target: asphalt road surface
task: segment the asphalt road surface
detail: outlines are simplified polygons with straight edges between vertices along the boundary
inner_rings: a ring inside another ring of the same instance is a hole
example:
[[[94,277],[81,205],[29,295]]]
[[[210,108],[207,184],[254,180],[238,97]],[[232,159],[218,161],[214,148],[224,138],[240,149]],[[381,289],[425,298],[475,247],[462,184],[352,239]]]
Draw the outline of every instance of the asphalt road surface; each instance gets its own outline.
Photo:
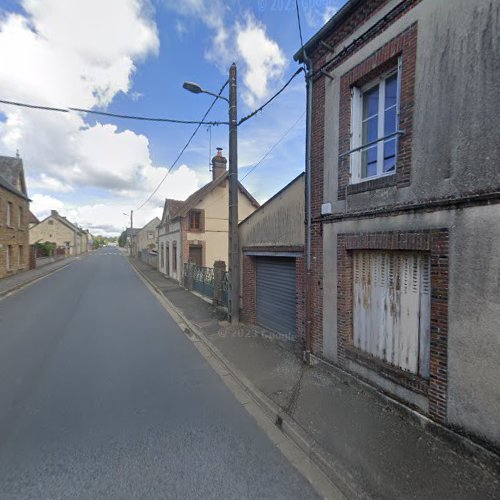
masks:
[[[105,248],[34,284],[0,301],[0,499],[115,498],[274,498],[316,498],[313,489],[270,441],[140,280],[118,249]]]

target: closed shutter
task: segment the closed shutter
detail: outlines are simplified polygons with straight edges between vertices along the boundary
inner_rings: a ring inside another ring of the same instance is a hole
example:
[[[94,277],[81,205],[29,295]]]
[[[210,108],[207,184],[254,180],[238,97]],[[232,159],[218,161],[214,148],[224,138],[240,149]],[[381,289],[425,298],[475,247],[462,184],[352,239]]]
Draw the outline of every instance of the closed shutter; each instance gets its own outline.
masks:
[[[296,332],[296,285],[295,258],[257,257],[256,312],[257,323],[265,327],[287,335],[295,336]]]
[[[429,257],[422,253],[366,251],[354,252],[353,301],[353,345],[358,349],[381,359],[403,370],[426,377],[429,375],[430,328],[430,274]]]

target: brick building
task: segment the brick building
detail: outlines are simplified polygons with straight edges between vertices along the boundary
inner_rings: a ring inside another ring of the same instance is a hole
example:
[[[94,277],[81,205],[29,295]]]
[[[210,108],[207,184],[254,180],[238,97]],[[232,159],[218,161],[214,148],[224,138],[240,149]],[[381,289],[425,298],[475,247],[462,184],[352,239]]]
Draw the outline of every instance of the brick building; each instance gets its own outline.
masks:
[[[29,211],[29,204],[22,160],[16,157],[2,157],[0,159],[0,278],[28,269],[29,265],[29,235],[28,231]]]
[[[499,3],[493,0],[350,0],[294,57],[309,64],[312,86],[310,212],[311,236],[310,305],[307,309],[308,335],[312,354],[333,362],[436,421],[500,449],[500,273],[500,170],[499,165],[500,67],[498,63],[500,16]]]

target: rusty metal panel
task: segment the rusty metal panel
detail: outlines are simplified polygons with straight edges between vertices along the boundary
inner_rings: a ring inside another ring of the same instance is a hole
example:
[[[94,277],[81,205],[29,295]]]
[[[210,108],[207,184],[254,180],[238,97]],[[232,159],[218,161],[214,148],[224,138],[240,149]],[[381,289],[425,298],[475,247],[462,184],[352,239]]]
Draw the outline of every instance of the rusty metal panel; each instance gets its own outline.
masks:
[[[422,253],[400,252],[360,251],[354,252],[353,323],[353,342],[355,347],[409,372],[428,376],[430,321],[430,285],[428,256]]]

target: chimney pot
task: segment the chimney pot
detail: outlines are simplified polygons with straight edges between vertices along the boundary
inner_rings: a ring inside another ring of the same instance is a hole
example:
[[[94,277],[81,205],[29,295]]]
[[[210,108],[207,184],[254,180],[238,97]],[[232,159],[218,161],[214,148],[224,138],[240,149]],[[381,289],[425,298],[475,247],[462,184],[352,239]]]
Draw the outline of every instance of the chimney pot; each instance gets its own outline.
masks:
[[[227,160],[222,154],[222,148],[218,147],[216,154],[212,159],[212,168],[213,180],[215,180],[226,173]]]

